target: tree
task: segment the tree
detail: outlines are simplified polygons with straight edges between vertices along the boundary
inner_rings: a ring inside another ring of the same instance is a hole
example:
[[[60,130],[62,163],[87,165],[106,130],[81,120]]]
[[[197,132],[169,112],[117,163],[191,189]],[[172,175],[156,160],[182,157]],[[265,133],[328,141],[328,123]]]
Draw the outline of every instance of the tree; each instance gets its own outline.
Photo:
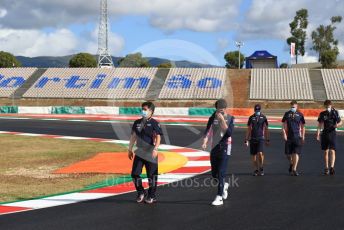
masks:
[[[326,50],[322,52],[320,59],[320,61],[322,65],[323,68],[336,68],[336,61],[338,54],[338,50],[330,49],[331,50]]]
[[[226,68],[232,68],[230,69],[239,68],[239,51],[230,51],[232,52],[227,52],[224,56],[224,58],[226,62]],[[241,52],[240,54],[240,68],[242,68],[244,64],[245,57]]]
[[[318,52],[318,58],[321,63],[325,63],[326,66],[333,66],[336,60],[339,53],[338,48],[338,42],[339,41],[334,38],[334,31],[338,28],[334,25],[342,21],[342,17],[340,16],[335,16],[331,18],[331,24],[326,26],[324,25],[320,25],[316,30],[312,32],[312,39],[313,45],[312,49]],[[332,60],[334,62],[331,64],[327,63]],[[333,60],[333,55],[335,55],[335,59]],[[329,57],[329,60],[324,60]]]
[[[299,55],[304,56],[305,54],[305,43],[307,36],[306,30],[308,26],[308,10],[306,9],[299,9],[301,10],[297,11],[293,21],[289,24],[290,28],[291,37],[287,38],[287,42],[290,47],[291,43],[295,43],[295,47],[296,65],[298,62],[298,57]]]
[[[166,63],[162,63],[157,66],[159,68],[172,68],[172,64],[169,62],[164,62]]]
[[[10,53],[2,51],[0,51],[0,68],[5,68],[20,67],[21,65],[21,64],[15,57],[15,56]]]
[[[279,68],[288,68],[288,64],[287,63],[284,63],[280,64]]]
[[[120,59],[118,63],[120,67],[150,67],[150,64],[146,58],[143,58],[141,53],[136,53],[132,54],[129,54],[125,57],[121,59]]]
[[[98,66],[96,58],[92,55],[88,53],[79,53],[71,58],[69,62],[69,67],[74,68],[86,67],[90,68],[94,68]]]

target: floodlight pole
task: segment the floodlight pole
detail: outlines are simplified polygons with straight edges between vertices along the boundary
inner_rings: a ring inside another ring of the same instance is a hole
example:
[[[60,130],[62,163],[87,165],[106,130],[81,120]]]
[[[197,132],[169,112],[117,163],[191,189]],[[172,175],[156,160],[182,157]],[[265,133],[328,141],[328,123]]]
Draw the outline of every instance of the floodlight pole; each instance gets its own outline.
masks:
[[[238,59],[239,66],[238,64],[238,69],[241,69],[241,56],[240,51],[241,47],[245,46],[244,45],[244,42],[240,41],[236,42],[236,47],[238,47],[238,51],[239,55],[238,57],[239,61]]]

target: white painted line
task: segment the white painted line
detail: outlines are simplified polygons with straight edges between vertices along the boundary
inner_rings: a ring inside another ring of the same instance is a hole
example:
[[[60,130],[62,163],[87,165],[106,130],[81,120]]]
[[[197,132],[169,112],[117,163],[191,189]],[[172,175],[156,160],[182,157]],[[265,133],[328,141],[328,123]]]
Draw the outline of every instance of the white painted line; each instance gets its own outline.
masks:
[[[184,149],[185,147],[172,146],[172,145],[161,144],[159,147],[159,149],[169,150],[172,149]]]
[[[209,167],[211,166],[210,161],[188,161],[184,167]]]
[[[89,200],[102,198],[112,196],[117,194],[114,193],[70,193],[72,194],[68,194],[51,197],[45,198],[42,200],[57,201],[62,201],[69,202],[67,201],[80,202],[85,200]]]
[[[59,136],[61,137],[57,137],[55,138],[61,139],[76,140],[83,140],[88,139],[90,138],[82,137],[68,136]]]
[[[168,174],[163,174],[158,176],[158,183],[167,183],[165,184],[173,183],[179,181],[196,176],[198,174],[193,173],[185,174],[178,174],[166,173]],[[148,179],[146,178],[141,181],[144,182],[148,183]]]
[[[12,132],[6,131],[0,131],[0,134],[7,134]]]
[[[26,118],[12,117],[0,117],[0,119],[5,119],[18,120],[28,120],[31,118]]]
[[[35,137],[42,136],[42,134],[27,133],[26,133],[21,133],[16,135],[25,136],[31,136]]]
[[[198,152],[181,152],[177,153],[187,157],[197,157],[210,156],[210,153],[209,152],[205,152],[202,151]]]
[[[127,144],[130,142],[126,140],[113,140],[112,143],[123,144]]]
[[[52,207],[69,204],[80,202],[84,201],[98,199],[112,196],[115,194],[101,193],[73,193],[71,194],[57,196],[46,198],[35,200],[31,200],[12,203],[3,205],[4,206],[20,207],[27,208],[38,209]]]
[[[177,174],[171,173],[167,173],[165,174],[159,175],[158,177],[158,181],[164,182],[162,181],[167,180],[184,180],[184,179],[192,177],[198,175],[194,173],[193,174],[189,173],[191,174]]]

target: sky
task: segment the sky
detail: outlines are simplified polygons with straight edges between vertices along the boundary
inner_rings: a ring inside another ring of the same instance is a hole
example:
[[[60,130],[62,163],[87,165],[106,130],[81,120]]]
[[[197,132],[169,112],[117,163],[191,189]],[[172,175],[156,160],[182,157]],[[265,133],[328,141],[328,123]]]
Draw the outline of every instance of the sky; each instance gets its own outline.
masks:
[[[300,63],[317,61],[317,54],[311,50],[311,32],[321,24],[329,24],[331,16],[340,15],[344,17],[344,0],[329,0],[325,1],[315,0],[186,0],[108,0],[110,30],[109,35],[109,45],[110,53],[115,56],[123,56],[130,53],[142,52],[144,56],[167,58],[173,60],[187,60],[207,64],[224,65],[223,55],[229,51],[237,50],[235,41],[244,41],[244,46],[240,49],[245,56],[250,56],[255,50],[266,50],[278,57],[279,63],[285,62],[290,63],[289,49],[286,43],[286,38],[290,36],[289,23],[293,20],[296,11],[302,8],[308,9],[309,15],[308,37],[306,45],[306,55],[299,59]],[[61,56],[84,52],[97,53],[97,46],[100,0],[0,0],[0,49],[14,54],[32,57],[39,56]],[[335,36],[339,40],[340,60],[344,60],[344,21],[338,26]]]

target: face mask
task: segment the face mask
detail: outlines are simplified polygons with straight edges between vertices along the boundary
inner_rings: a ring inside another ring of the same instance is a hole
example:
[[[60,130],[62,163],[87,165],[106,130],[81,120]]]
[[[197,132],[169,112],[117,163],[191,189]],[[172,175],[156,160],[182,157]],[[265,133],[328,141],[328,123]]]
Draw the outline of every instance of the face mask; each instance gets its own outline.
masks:
[[[292,107],[291,110],[294,114],[297,110],[296,108]]]
[[[141,114],[143,118],[148,118],[148,111],[142,110],[142,113]]]
[[[260,116],[261,114],[261,112],[260,111],[256,111],[255,114],[256,116]]]
[[[326,111],[331,112],[332,110],[332,108],[330,107],[326,109],[328,110]]]

